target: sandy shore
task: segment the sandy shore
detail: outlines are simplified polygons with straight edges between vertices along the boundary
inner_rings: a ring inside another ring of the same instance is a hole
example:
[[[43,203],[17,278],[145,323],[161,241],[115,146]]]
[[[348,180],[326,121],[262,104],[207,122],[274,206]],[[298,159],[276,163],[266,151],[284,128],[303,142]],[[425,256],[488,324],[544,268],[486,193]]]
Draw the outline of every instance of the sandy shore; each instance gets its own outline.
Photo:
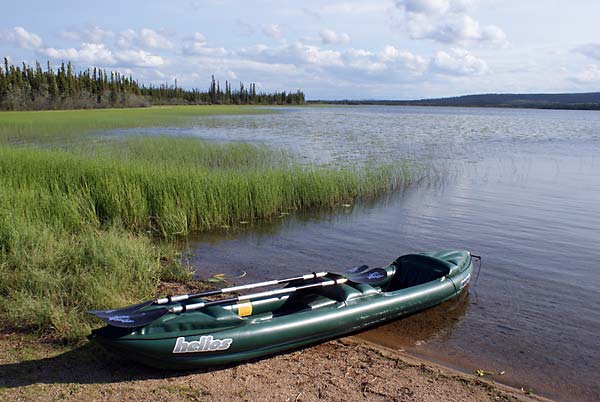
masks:
[[[68,348],[41,342],[32,336],[5,330],[0,333],[0,395],[3,401],[44,401],[57,400],[90,401],[106,400],[117,401],[187,401],[191,400],[212,401],[490,401],[542,401],[546,400],[475,376],[461,373],[351,337],[328,342],[312,347],[228,368],[182,372],[161,371],[142,367],[106,354],[96,346],[89,344],[76,348]]]

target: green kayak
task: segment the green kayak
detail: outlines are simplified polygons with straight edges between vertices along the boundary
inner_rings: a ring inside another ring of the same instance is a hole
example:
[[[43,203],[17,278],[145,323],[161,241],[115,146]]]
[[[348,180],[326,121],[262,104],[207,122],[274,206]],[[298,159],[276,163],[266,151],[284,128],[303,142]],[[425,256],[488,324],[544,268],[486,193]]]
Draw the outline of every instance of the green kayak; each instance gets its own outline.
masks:
[[[472,255],[467,251],[443,250],[445,251],[403,255],[383,268],[369,269],[363,266],[342,274],[328,273],[307,275],[278,290],[234,298],[232,303],[207,302],[199,299],[179,301],[174,297],[119,310],[91,312],[110,324],[91,333],[90,338],[120,355],[150,366],[167,369],[186,369],[230,364],[285,351],[337,337],[429,308],[457,296],[468,285],[473,269]],[[139,325],[139,316],[149,322]],[[162,300],[163,306],[155,305]]]

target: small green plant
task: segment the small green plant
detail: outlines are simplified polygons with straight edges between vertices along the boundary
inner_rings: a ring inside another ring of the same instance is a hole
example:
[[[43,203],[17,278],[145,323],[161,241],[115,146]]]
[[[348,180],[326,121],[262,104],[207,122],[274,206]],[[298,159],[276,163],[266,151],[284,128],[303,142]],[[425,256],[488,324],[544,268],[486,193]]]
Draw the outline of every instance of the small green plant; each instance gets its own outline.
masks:
[[[533,390],[530,388],[526,390],[522,387],[521,386],[521,391],[525,394],[529,396],[533,396],[534,394]]]

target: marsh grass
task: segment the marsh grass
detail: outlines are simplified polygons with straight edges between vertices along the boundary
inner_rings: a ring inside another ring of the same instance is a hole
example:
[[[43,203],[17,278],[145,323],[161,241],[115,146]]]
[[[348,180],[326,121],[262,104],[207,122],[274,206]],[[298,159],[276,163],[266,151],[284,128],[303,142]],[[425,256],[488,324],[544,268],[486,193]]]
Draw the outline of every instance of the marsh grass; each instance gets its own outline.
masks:
[[[408,180],[404,166],[367,168],[360,171],[304,167],[296,165],[285,156],[267,149],[244,144],[211,144],[189,139],[168,138],[148,138],[128,141],[111,147],[106,144],[101,156],[80,155],[65,151],[24,148],[0,147],[0,183],[7,194],[18,194],[22,196],[20,200],[4,197],[3,202],[11,202],[3,208],[24,213],[29,219],[59,224],[66,230],[78,230],[82,227],[114,225],[135,231],[150,231],[157,237],[166,238],[233,224],[243,220],[266,219],[289,209],[330,207],[358,196],[373,195],[393,189]]]
[[[212,115],[230,115],[272,113],[270,109],[245,106],[230,106],[211,105],[209,106],[162,106],[146,108],[118,109],[99,109],[52,111],[0,112],[0,144],[42,144],[47,143],[62,144],[71,142],[95,131],[124,128],[178,126],[193,124],[194,119]]]
[[[190,138],[132,137],[118,140],[103,140],[90,146],[80,142],[66,150],[37,146],[0,145],[0,314],[11,326],[37,331],[71,343],[81,339],[95,323],[83,313],[86,309],[120,306],[153,296],[160,278],[181,279],[189,276],[175,245],[176,238],[226,225],[234,226],[243,221],[266,220],[293,209],[329,208],[357,198],[372,196],[401,187],[419,178],[422,173],[401,162],[392,166],[373,166],[359,169],[298,166],[288,154],[252,144],[214,144]],[[31,121],[30,127],[8,136],[11,118],[13,126],[28,127],[19,113],[0,114],[0,138],[22,139],[24,143],[47,144],[56,140],[59,126],[69,135],[86,135],[76,131],[134,123],[142,117],[137,109],[125,119],[121,114],[128,111],[92,111],[119,115],[119,121],[81,124],[90,111],[67,112],[73,119],[50,123],[45,113],[25,113]],[[180,107],[168,115],[184,116],[197,107]],[[219,112],[236,112],[240,108],[205,107]],[[46,123],[49,130],[39,134]]]

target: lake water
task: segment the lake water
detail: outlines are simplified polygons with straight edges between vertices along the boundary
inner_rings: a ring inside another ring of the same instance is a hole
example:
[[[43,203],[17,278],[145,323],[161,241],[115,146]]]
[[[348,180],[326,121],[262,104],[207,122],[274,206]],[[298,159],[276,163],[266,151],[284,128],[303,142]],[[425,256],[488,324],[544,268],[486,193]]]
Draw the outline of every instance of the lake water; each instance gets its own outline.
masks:
[[[199,120],[193,127],[160,129],[156,132],[222,141],[244,141],[264,143],[290,150],[302,161],[330,164],[360,164],[373,160],[390,162],[400,158],[428,160],[434,164],[444,179],[381,198],[330,211],[292,214],[274,221],[197,237],[189,245],[200,278],[221,272],[232,276],[246,270],[248,274],[241,282],[367,264],[371,266],[384,265],[401,254],[448,248],[467,249],[484,257],[480,276],[468,295],[420,314],[359,334],[363,338],[432,359],[466,371],[481,369],[495,372],[495,380],[561,400],[576,401],[600,400],[600,160],[600,112],[580,111],[363,106],[353,107],[283,109],[276,115],[228,116]]]

